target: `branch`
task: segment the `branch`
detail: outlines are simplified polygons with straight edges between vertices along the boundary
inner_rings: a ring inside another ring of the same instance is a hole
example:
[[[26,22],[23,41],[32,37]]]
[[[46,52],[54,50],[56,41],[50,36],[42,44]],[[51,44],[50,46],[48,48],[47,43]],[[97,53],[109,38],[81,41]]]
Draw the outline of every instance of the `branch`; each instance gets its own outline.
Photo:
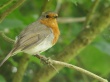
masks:
[[[15,41],[12,39],[8,37],[3,33],[5,32],[0,31],[0,35],[3,36],[1,37],[10,43],[14,43]]]
[[[84,28],[73,42],[72,42],[59,54],[55,56],[56,57],[51,59],[53,59],[64,62],[68,62],[72,60],[73,60],[73,58],[77,55],[88,45],[94,40],[97,36],[98,35],[106,28],[109,26],[110,22],[110,7],[108,8],[107,8],[102,12],[104,13],[101,13],[99,17],[92,23],[91,28]],[[36,75],[33,76],[35,76],[32,82],[48,82],[57,72],[51,68],[47,67],[45,67],[36,72]],[[63,68],[59,66],[55,66],[58,71],[62,69]]]
[[[26,54],[23,54],[23,56],[20,60],[18,69],[13,78],[13,82],[22,82],[22,79],[25,71],[28,65],[28,60],[29,62],[30,55]],[[11,39],[4,34],[4,32],[0,31],[0,35],[7,41],[10,43],[14,43],[15,41]]]
[[[86,20],[84,24],[84,29],[87,25],[88,27],[88,25],[92,19],[93,17],[93,15],[100,1],[101,0],[95,0],[88,14],[86,18]]]
[[[74,65],[63,62],[53,60],[49,61],[53,63],[52,64],[63,66],[74,69],[78,71],[91,77],[98,80],[98,81],[103,82],[109,82],[105,79],[104,79],[101,77],[95,74],[84,69]]]
[[[59,12],[63,1],[61,0],[57,0],[57,3],[55,11],[56,12],[58,13]]]
[[[54,5],[54,0],[44,0],[44,3],[42,7],[40,15],[43,13],[41,12],[47,12],[45,11],[54,10],[52,9],[54,8],[50,7],[53,3]]]
[[[25,71],[26,69],[28,64],[28,60],[30,56],[26,54],[27,55],[23,55],[22,59],[20,59],[20,61],[18,69],[14,76],[13,81],[14,82],[21,82]],[[5,11],[0,15],[0,24],[5,18],[5,17],[18,7],[26,0],[18,0],[17,2]],[[0,31],[0,35],[7,41],[11,43],[15,43],[13,42],[15,41],[7,37],[4,33]]]
[[[13,78],[13,81],[11,82],[22,82],[22,81],[24,74],[25,71],[28,65],[29,60],[30,56],[31,55],[25,54],[23,54],[23,56],[20,60],[19,64],[18,69]]]
[[[85,67],[82,61],[81,62],[81,58],[78,56],[76,57],[75,58],[76,62],[77,60],[77,65],[83,68],[85,68]],[[82,77],[84,81],[85,82],[89,82],[89,80],[88,76],[82,73]]]
[[[0,7],[0,11],[2,9],[14,1],[15,0],[10,0],[4,4],[1,6]]]
[[[64,67],[66,67],[77,70],[78,71],[91,77],[101,82],[109,82],[105,79],[104,79],[101,77],[95,74],[84,69],[80,67],[70,64],[63,62],[50,59],[46,58],[45,56],[39,55],[37,53],[36,57],[37,55],[37,58],[41,59],[42,61],[48,64],[53,67],[53,65],[58,65]]]
[[[18,0],[17,2],[5,11],[0,15],[0,24],[5,18],[5,17],[18,7],[26,0]]]
[[[80,17],[74,18],[70,17],[66,18],[60,17],[59,19],[58,17],[58,22],[61,23],[67,23],[80,22],[84,22],[85,21],[85,17]]]
[[[23,54],[23,56],[20,60],[18,69],[13,78],[13,81],[11,82],[22,82],[22,79],[25,71],[28,65],[28,60],[29,62],[30,55],[26,54]],[[0,31],[0,35],[7,41],[10,43],[14,43],[15,41],[5,35],[4,32]]]

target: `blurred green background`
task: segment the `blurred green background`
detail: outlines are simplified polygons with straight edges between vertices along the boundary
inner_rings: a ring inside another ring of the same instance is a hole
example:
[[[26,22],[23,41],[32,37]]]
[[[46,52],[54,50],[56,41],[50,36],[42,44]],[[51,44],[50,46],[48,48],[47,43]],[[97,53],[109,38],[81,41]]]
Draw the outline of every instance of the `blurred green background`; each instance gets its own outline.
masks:
[[[69,18],[77,18],[86,17],[89,11],[91,11],[91,7],[93,3],[96,0],[26,0],[20,7],[15,10],[4,19],[0,24],[0,30],[5,32],[6,35],[11,38],[14,39],[21,31],[23,29],[28,25],[37,20],[37,19],[43,11],[48,11],[46,10],[53,11],[57,11],[59,15],[59,18],[64,18],[62,17]],[[76,57],[69,63],[79,66],[96,74],[109,80],[110,82],[110,28],[108,28],[102,33],[89,45]],[[43,53],[41,54],[44,54],[49,57],[55,56],[56,55],[66,47],[70,42],[74,40],[82,29],[83,29],[84,21],[80,22],[76,22],[62,23],[59,19],[59,28],[61,32],[61,34],[59,40],[55,46]],[[48,82],[99,82],[91,78],[86,75],[82,74],[81,73],[71,69],[67,68],[64,68]],[[18,67],[18,63],[19,63],[23,53],[20,53],[8,59],[2,67],[0,67],[0,82],[12,82],[13,77],[16,72]],[[32,82],[34,76],[36,72],[37,71],[44,66],[40,61],[40,60],[33,56],[31,56],[29,62],[28,66],[24,74],[24,76],[22,82]],[[11,44],[6,41],[0,36],[0,61],[4,60],[3,59],[9,52],[12,49],[13,45],[14,44]],[[102,11],[104,7],[110,6],[110,0],[100,0],[99,4],[96,10],[94,15],[96,15],[101,11]],[[0,9],[0,14],[1,14],[18,0],[13,0],[13,2],[6,7],[1,10]],[[0,0],[0,6],[1,6],[10,0]]]

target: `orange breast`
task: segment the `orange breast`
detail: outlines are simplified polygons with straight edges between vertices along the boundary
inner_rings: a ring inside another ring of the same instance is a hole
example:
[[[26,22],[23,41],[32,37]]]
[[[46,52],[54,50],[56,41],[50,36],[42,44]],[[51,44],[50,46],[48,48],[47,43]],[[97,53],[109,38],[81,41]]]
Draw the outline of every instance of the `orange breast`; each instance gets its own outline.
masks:
[[[52,42],[53,45],[56,43],[59,37],[60,33],[56,19],[49,18],[51,19],[44,19],[40,20],[40,22],[53,30],[54,38]]]

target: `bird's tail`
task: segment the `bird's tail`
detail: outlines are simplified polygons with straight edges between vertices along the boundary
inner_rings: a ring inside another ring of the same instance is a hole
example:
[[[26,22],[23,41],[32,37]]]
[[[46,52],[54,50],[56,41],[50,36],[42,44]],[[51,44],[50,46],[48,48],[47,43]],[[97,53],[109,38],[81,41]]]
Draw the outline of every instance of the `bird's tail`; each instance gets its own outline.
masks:
[[[13,53],[14,49],[13,48],[10,52],[0,64],[0,68],[4,63]]]

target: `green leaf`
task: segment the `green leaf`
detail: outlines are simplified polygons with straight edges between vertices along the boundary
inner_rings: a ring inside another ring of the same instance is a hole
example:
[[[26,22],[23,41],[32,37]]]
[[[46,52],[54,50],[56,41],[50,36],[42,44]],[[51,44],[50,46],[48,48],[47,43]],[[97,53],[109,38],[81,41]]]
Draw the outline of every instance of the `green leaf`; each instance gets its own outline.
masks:
[[[105,41],[100,41],[96,43],[93,45],[103,53],[105,53],[109,55],[110,55],[110,43],[109,43]]]
[[[79,58],[81,58],[83,62],[85,67],[87,67],[85,68],[90,70],[88,71],[97,72],[95,73],[100,73],[101,75],[105,75],[105,76],[109,74],[110,72],[110,65],[109,64],[110,60],[110,56],[104,53],[101,52],[103,51],[101,51],[94,46],[93,45],[89,45],[84,51],[83,50],[80,56],[82,56]]]
[[[25,26],[22,21],[21,21],[17,19],[13,19],[15,18],[11,19],[5,19],[0,25],[0,29],[8,28],[12,28],[23,27]]]
[[[1,75],[0,76],[0,82],[6,82],[5,78]]]

